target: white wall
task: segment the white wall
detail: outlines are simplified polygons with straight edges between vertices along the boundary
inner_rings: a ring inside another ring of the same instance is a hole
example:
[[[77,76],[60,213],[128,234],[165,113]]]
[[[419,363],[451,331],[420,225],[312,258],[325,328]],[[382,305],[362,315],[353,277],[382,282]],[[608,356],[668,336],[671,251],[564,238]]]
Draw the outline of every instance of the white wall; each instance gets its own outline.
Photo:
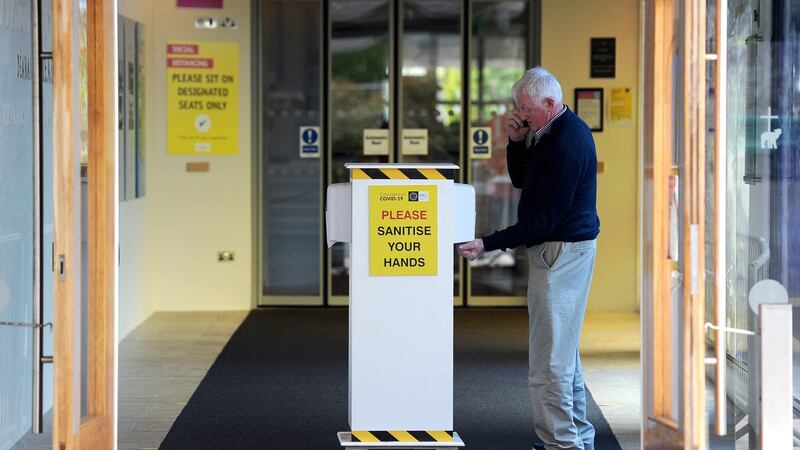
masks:
[[[148,134],[154,141],[147,154],[147,237],[146,241],[148,293],[157,311],[202,310],[249,310],[252,303],[251,251],[254,245],[251,235],[251,163],[250,0],[225,0],[223,9],[198,9],[176,8],[176,2],[157,2],[153,18],[154,48],[148,82],[154,94],[154,114],[149,117]],[[239,153],[234,156],[182,156],[168,155],[166,149],[166,45],[168,41],[193,41],[239,42]],[[197,30],[193,27],[197,16],[230,17],[238,23],[238,29]],[[186,162],[210,162],[210,171],[206,173],[186,173]],[[217,262],[217,251],[228,250],[235,252],[235,262]]]
[[[155,306],[148,292],[148,267],[150,263],[146,244],[148,237],[148,213],[151,195],[148,191],[144,197],[123,202],[119,206],[119,242],[120,248],[118,310],[118,339],[121,340],[155,311]],[[118,6],[120,15],[144,24],[145,41],[144,56],[153,55],[153,0],[119,0]],[[149,124],[154,113],[153,93],[148,83],[145,95],[145,117]],[[152,152],[154,143],[151,133],[145,133],[145,151],[147,158]],[[146,70],[152,70],[152,61],[146,61]],[[145,168],[145,178],[150,170]]]
[[[639,0],[544,0],[542,4],[542,66],[550,71],[560,80],[564,94],[564,102],[574,109],[574,87],[604,87],[604,131],[594,133],[599,161],[605,162],[605,172],[598,174],[598,212],[601,223],[596,264],[588,309],[595,311],[636,311],[638,307],[637,271],[638,263],[638,175],[639,153],[637,120],[630,126],[609,126],[607,113],[611,88],[630,87],[634,95],[634,116],[639,115],[636,110],[639,79]],[[616,37],[616,78],[590,78],[590,41],[591,37]]]
[[[146,213],[147,207],[145,199],[138,199],[120,204],[119,219],[120,253],[119,276],[118,338],[120,341],[154,312],[154,305],[151,298],[147,294],[146,270],[147,266],[145,244],[147,237],[145,232],[146,224]]]

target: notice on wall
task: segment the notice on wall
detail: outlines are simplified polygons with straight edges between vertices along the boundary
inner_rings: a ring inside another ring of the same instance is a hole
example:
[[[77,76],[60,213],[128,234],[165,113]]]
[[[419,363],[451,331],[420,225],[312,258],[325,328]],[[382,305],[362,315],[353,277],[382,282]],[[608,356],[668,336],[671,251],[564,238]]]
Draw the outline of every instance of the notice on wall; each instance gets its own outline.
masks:
[[[402,153],[405,155],[428,155],[428,129],[402,129]]]
[[[363,155],[389,155],[389,129],[363,129]]]
[[[491,127],[471,127],[470,152],[470,157],[474,159],[491,159],[491,154],[492,143],[491,138]]]
[[[589,127],[593,131],[603,131],[603,92],[602,88],[575,88],[575,112]]]
[[[590,43],[590,78],[615,78],[616,46],[616,39],[612,37],[608,38],[591,38]]]
[[[632,126],[634,123],[633,108],[633,96],[630,88],[611,88],[609,104],[609,125],[616,126]]]
[[[167,44],[167,150],[169,154],[233,155],[238,153],[239,115],[238,43],[216,42],[176,42]]]
[[[369,187],[370,276],[436,276],[438,267],[437,211],[437,185],[374,185]]]

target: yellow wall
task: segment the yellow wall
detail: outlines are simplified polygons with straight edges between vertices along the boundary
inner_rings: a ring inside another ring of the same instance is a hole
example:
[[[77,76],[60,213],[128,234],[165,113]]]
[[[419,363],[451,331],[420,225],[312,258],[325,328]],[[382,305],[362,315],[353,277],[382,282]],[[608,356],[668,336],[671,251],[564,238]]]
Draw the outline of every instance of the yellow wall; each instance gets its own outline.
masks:
[[[251,167],[250,0],[225,0],[223,9],[197,9],[177,8],[175,1],[154,3],[153,26],[153,50],[147,75],[149,88],[153,94],[154,113],[148,117],[147,133],[153,141],[146,154],[147,237],[146,241],[148,294],[157,311],[197,310],[248,310],[252,303],[251,250],[254,246],[251,236]],[[239,153],[234,156],[176,156],[167,154],[166,79],[166,44],[170,41],[191,41],[239,42]],[[199,30],[193,27],[197,16],[230,17],[238,23],[238,29]],[[206,173],[186,173],[186,162],[210,162],[210,171]],[[223,263],[217,262],[217,251],[228,250],[235,252],[235,261]]]
[[[542,5],[542,65],[560,80],[564,94],[564,103],[573,108],[574,89],[580,87],[604,87],[604,131],[594,133],[599,161],[605,162],[605,172],[598,175],[598,212],[601,223],[601,231],[598,240],[598,253],[588,309],[596,311],[634,311],[638,309],[636,280],[638,259],[638,156],[639,152],[637,120],[631,126],[613,127],[608,124],[608,108],[610,88],[629,87],[634,94],[634,110],[636,114],[639,72],[639,0],[598,1],[594,0],[543,0]],[[590,78],[590,41],[591,37],[616,37],[616,79]]]
[[[155,311],[190,310],[248,310],[252,303],[251,249],[255,246],[251,238],[251,168],[250,4],[250,0],[225,0],[223,10],[177,8],[175,1],[161,2],[153,0],[119,0],[119,14],[143,23],[145,31],[146,122],[145,175],[146,196],[139,199],[121,202],[120,210],[119,340],[123,338]],[[189,157],[168,155],[166,148],[166,42],[175,40],[239,42],[239,153],[234,156]],[[238,29],[196,30],[194,24],[197,16],[230,17],[237,21]],[[186,162],[210,162],[209,173],[186,173]],[[217,252],[221,250],[235,251],[235,262],[218,263]]]

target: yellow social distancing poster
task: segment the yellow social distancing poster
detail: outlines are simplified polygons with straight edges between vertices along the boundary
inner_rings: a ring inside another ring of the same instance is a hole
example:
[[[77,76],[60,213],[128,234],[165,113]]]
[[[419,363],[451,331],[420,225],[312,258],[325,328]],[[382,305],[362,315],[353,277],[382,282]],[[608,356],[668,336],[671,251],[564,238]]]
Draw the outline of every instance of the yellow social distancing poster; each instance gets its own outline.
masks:
[[[238,153],[239,75],[239,43],[217,42],[180,42],[167,43],[167,150],[169,154],[198,155],[233,155]]]
[[[370,276],[436,276],[438,267],[437,210],[437,185],[374,185],[369,187]]]

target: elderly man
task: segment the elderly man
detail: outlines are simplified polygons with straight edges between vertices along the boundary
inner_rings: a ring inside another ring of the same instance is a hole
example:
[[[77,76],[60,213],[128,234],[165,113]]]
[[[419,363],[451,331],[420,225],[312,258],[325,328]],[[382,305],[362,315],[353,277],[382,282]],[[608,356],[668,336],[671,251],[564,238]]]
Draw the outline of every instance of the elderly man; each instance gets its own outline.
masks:
[[[514,187],[522,189],[518,209],[518,223],[460,246],[458,253],[471,260],[490,250],[527,246],[530,265],[527,300],[529,316],[529,389],[532,400],[535,431],[548,450],[563,449],[594,450],[594,427],[587,421],[585,387],[578,350],[579,340],[594,264],[599,222],[596,210],[596,181],[597,163],[595,146],[591,132],[587,125],[562,103],[562,89],[556,78],[540,66],[527,71],[512,87],[516,107],[506,124],[508,134],[507,159],[508,171]],[[526,137],[530,131],[534,133],[530,146],[526,148]]]

